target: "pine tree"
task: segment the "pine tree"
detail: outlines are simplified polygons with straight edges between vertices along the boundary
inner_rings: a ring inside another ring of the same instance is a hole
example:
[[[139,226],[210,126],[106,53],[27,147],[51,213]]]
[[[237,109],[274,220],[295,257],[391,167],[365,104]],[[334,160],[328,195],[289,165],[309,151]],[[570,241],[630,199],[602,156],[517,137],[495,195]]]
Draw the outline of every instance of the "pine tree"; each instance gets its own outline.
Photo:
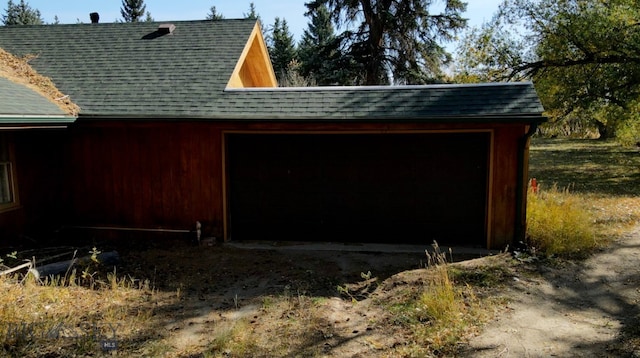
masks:
[[[249,13],[243,13],[244,18],[249,19],[260,20],[260,16],[258,14],[256,10],[255,4],[252,1],[250,4]]]
[[[144,3],[144,0],[122,0],[122,6],[120,10],[121,14],[123,18],[124,22],[136,22],[140,21],[145,14],[146,6]],[[150,17],[150,14],[147,16]]]
[[[210,12],[207,15],[206,20],[219,20],[224,19],[224,18],[223,14],[217,12],[215,5],[210,8]]]
[[[44,24],[44,20],[41,17],[40,11],[36,9],[32,9],[29,5],[25,0],[21,0],[19,4],[14,4],[12,0],[8,0],[7,7],[5,14],[1,16],[3,24],[8,26],[13,25],[39,25]]]
[[[297,55],[293,36],[290,32],[287,23],[285,19],[281,20],[276,16],[268,41],[269,53],[277,78],[280,79],[286,74],[292,61],[296,60]]]
[[[260,25],[260,29],[263,35],[263,37],[266,33],[264,27],[262,23],[262,20],[260,16],[257,12],[255,5],[252,1],[250,4],[249,12],[247,13],[243,13],[243,17],[246,19],[251,19],[259,21]]]
[[[406,0],[400,1],[378,0],[313,0],[306,5],[313,11],[321,6],[326,5],[335,24],[339,27],[348,23],[350,28],[340,35],[349,56],[363,68],[364,85],[372,85],[393,82],[399,84],[418,84],[439,81],[443,76],[442,66],[452,59],[440,42],[455,40],[455,35],[466,26],[466,20],[461,15],[466,9],[466,3],[461,0],[443,0],[439,12],[432,8],[440,1],[432,0]]]
[[[350,65],[348,60],[341,52],[339,39],[336,36],[329,12],[326,6],[321,6],[316,9],[309,11],[306,15],[312,17],[298,47],[299,64],[298,69],[301,76],[311,81],[320,85],[344,85],[351,84],[351,78],[355,76],[352,72],[357,72],[353,63]]]
[[[224,15],[223,15],[217,11],[215,6],[212,6],[207,15],[207,20],[220,20],[224,19]]]

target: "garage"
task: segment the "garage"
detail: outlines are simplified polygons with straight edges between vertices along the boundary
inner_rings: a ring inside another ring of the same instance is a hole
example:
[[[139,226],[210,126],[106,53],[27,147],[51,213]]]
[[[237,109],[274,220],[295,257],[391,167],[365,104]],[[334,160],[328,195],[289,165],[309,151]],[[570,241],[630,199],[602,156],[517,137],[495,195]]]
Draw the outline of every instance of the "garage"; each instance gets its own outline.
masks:
[[[227,133],[225,137],[229,237],[234,240],[257,240],[328,241],[429,244],[434,240],[447,245],[472,245],[484,242],[487,235],[487,224],[490,131],[477,132],[381,133],[306,134],[302,133]]]

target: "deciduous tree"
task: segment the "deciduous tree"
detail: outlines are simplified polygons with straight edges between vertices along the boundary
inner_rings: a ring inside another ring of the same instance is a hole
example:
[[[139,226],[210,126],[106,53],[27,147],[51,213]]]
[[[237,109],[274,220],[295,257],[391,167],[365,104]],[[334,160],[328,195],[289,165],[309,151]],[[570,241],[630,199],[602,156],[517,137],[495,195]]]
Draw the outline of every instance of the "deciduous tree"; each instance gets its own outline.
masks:
[[[614,135],[620,123],[633,120],[640,96],[640,4],[635,0],[505,0],[492,21],[474,34],[462,50],[474,63],[495,74],[488,77],[499,79],[518,79],[527,78],[533,80],[547,110],[552,114],[560,118],[576,112],[588,113],[604,138]],[[513,36],[519,32],[522,36]]]

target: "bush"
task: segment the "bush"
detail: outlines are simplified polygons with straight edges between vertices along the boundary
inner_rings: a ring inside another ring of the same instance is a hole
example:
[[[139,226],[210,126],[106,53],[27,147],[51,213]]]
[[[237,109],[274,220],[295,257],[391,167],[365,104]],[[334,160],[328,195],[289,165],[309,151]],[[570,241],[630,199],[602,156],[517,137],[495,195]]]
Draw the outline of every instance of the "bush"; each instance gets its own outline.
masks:
[[[528,243],[532,249],[549,256],[554,255],[566,257],[584,256],[598,246],[595,237],[595,223],[590,213],[583,205],[584,199],[579,195],[570,193],[568,189],[560,190],[554,187],[549,190],[543,191],[529,191],[527,207],[527,214],[528,226],[527,231]]]
[[[631,118],[622,124],[618,129],[616,133],[617,135],[617,139],[622,145],[627,146],[632,146],[640,144],[640,118],[636,117]]]

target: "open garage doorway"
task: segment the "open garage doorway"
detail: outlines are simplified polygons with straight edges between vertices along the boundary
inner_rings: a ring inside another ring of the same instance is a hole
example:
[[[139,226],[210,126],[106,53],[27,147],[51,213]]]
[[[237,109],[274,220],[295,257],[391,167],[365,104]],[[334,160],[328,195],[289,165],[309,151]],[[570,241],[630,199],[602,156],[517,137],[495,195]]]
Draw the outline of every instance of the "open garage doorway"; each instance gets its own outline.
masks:
[[[456,132],[452,133],[311,134],[291,133],[226,133],[226,164],[229,237],[234,240],[273,240],[431,244],[435,239],[442,245],[460,245],[485,246],[487,235],[487,214],[490,132]]]

